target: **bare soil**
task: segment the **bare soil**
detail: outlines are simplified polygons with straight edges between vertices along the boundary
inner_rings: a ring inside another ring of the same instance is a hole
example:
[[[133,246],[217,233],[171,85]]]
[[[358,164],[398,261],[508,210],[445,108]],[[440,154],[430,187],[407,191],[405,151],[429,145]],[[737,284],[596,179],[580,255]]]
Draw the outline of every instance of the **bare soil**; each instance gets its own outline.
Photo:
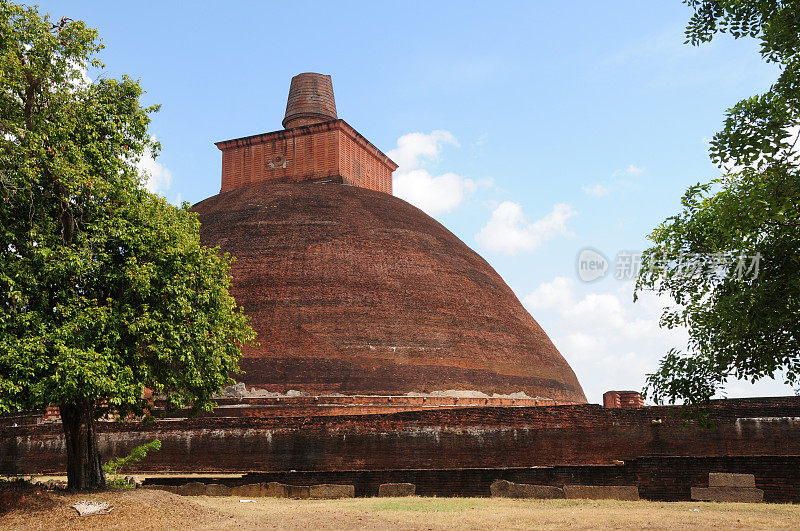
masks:
[[[46,491],[34,488],[23,491],[0,491],[0,529],[348,529],[370,528],[379,529],[538,529],[549,528],[572,529],[613,528],[674,529],[769,529],[800,529],[800,509],[799,505],[632,502],[567,500],[518,500],[493,498],[378,498],[335,500],[297,500],[258,498],[246,503],[235,497],[184,497],[161,491],[142,489],[76,494]],[[80,500],[107,501],[115,508],[110,514],[80,517],[70,506]]]

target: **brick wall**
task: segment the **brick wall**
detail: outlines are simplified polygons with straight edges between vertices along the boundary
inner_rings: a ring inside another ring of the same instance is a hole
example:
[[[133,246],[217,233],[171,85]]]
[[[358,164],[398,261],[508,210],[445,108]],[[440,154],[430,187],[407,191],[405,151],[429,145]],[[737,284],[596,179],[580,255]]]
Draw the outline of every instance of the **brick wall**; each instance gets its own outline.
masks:
[[[386,414],[315,417],[231,418],[206,418],[156,422],[150,425],[121,422],[100,424],[100,449],[106,458],[127,454],[135,446],[159,437],[163,447],[140,465],[143,470],[180,471],[318,471],[429,468],[433,469],[519,467],[566,465],[600,465],[646,457],[800,457],[800,398],[782,398],[721,401],[713,406],[711,416],[718,428],[709,431],[680,418],[676,408],[660,407],[607,409],[597,405],[537,407],[482,407],[418,411]],[[0,427],[0,473],[60,472],[65,468],[64,439],[60,425]]]
[[[395,168],[387,165],[382,160],[363,148],[359,142],[358,136],[349,134],[348,130],[340,130],[338,144],[339,150],[339,164],[340,172],[346,183],[391,194],[392,190],[392,173]]]
[[[608,408],[631,407],[644,407],[644,401],[641,394],[637,391],[609,391],[603,394],[603,405]]]
[[[301,127],[215,143],[222,152],[222,179],[221,192],[264,183],[283,183],[305,181],[326,181],[341,182],[392,194],[391,175],[397,165],[345,122],[341,119]]]
[[[766,502],[800,502],[800,476],[792,472],[800,468],[800,457],[753,456],[749,457],[656,457],[637,458],[620,465],[569,465],[529,468],[504,467],[496,468],[359,470],[326,472],[306,471],[261,472],[244,474],[241,478],[207,478],[207,482],[222,483],[230,486],[271,481],[294,485],[309,485],[326,483],[355,485],[355,496],[376,496],[380,483],[407,482],[416,484],[416,494],[423,496],[488,496],[491,483],[499,478],[519,483],[559,486],[570,485],[637,485],[643,499],[662,501],[689,501],[691,486],[707,486],[708,472],[750,473],[756,476],[756,486],[764,491]],[[195,476],[146,479],[145,485],[180,485],[189,481],[199,481]]]

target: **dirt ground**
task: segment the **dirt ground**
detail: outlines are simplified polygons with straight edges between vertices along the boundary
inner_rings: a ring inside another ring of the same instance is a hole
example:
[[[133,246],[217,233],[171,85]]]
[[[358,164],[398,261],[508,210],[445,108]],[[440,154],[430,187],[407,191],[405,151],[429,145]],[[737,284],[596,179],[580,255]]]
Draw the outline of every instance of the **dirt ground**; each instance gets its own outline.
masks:
[[[68,494],[34,490],[16,493],[0,492],[0,528],[5,529],[351,529],[367,528],[400,530],[407,529],[529,529],[548,528],[571,529],[613,528],[675,529],[800,528],[800,505],[628,502],[567,500],[521,500],[481,498],[377,498],[337,500],[294,500],[267,498],[256,498],[249,502],[241,502],[240,498],[184,497],[161,491],[143,489],[85,494]],[[110,514],[80,517],[69,505],[82,500],[110,502],[114,509]]]

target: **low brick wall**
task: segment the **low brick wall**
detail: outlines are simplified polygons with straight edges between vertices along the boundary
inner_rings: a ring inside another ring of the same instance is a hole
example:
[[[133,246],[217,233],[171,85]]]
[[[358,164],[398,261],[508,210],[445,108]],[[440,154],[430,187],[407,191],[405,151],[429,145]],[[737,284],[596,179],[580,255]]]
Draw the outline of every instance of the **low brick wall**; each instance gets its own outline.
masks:
[[[492,469],[563,465],[612,465],[615,461],[635,461],[638,468],[602,466],[571,481],[557,479],[559,484],[601,485],[620,477],[618,485],[642,485],[642,496],[654,499],[689,499],[691,486],[706,485],[708,471],[755,473],[768,501],[774,492],[784,492],[782,499],[796,499],[795,469],[780,460],[800,457],[800,398],[777,398],[716,401],[710,412],[717,429],[708,430],[681,419],[675,407],[607,408],[597,405],[522,407],[479,407],[444,408],[386,414],[302,417],[208,418],[157,421],[151,425],[131,422],[100,423],[100,450],[105,459],[126,454],[135,446],[159,437],[163,447],[141,463],[140,471],[203,472],[262,471],[276,474],[298,469],[310,473],[412,469]],[[0,428],[0,474],[61,473],[65,470],[64,436],[58,423]],[[759,472],[742,465],[739,469],[696,467],[692,458],[755,458]],[[675,461],[671,475],[663,476],[662,462],[646,459],[677,457],[687,458]],[[463,494],[483,495],[496,477],[491,472],[479,488]],[[537,483],[526,478],[501,478],[521,483]],[[382,483],[417,481],[386,477]],[[313,483],[345,483],[349,481],[318,480]]]
[[[286,484],[306,486],[322,483],[333,483],[354,485],[356,497],[378,496],[381,483],[410,483],[415,485],[416,494],[422,496],[489,496],[491,483],[499,479],[516,483],[562,487],[569,485],[638,486],[640,498],[658,501],[691,501],[691,487],[706,485],[709,472],[726,472],[753,473],[756,478],[756,486],[764,491],[764,502],[800,502],[800,477],[796,473],[800,466],[800,456],[786,457],[754,456],[750,457],[710,457],[706,458],[674,457],[640,458],[619,466],[609,465],[580,465],[527,468],[498,468],[375,470],[360,470],[317,472],[263,472],[246,474],[239,478],[206,478],[204,481],[234,486],[247,484],[275,482]],[[147,478],[144,485],[181,485],[198,478]]]

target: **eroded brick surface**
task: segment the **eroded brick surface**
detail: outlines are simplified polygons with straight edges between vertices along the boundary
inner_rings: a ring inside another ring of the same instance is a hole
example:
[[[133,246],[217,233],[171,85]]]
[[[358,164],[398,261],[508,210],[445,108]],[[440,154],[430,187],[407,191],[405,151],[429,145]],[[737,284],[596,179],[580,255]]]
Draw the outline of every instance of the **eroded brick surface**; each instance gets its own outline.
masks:
[[[232,294],[251,318],[261,346],[248,348],[240,364],[246,374],[240,379],[250,386],[281,392],[293,389],[311,393],[380,394],[387,395],[455,389],[507,394],[523,392],[530,396],[570,402],[586,402],[574,373],[548,337],[490,265],[442,225],[405,201],[368,189],[337,185],[298,183],[241,188],[209,198],[193,206],[200,216],[202,241],[234,255]]]

